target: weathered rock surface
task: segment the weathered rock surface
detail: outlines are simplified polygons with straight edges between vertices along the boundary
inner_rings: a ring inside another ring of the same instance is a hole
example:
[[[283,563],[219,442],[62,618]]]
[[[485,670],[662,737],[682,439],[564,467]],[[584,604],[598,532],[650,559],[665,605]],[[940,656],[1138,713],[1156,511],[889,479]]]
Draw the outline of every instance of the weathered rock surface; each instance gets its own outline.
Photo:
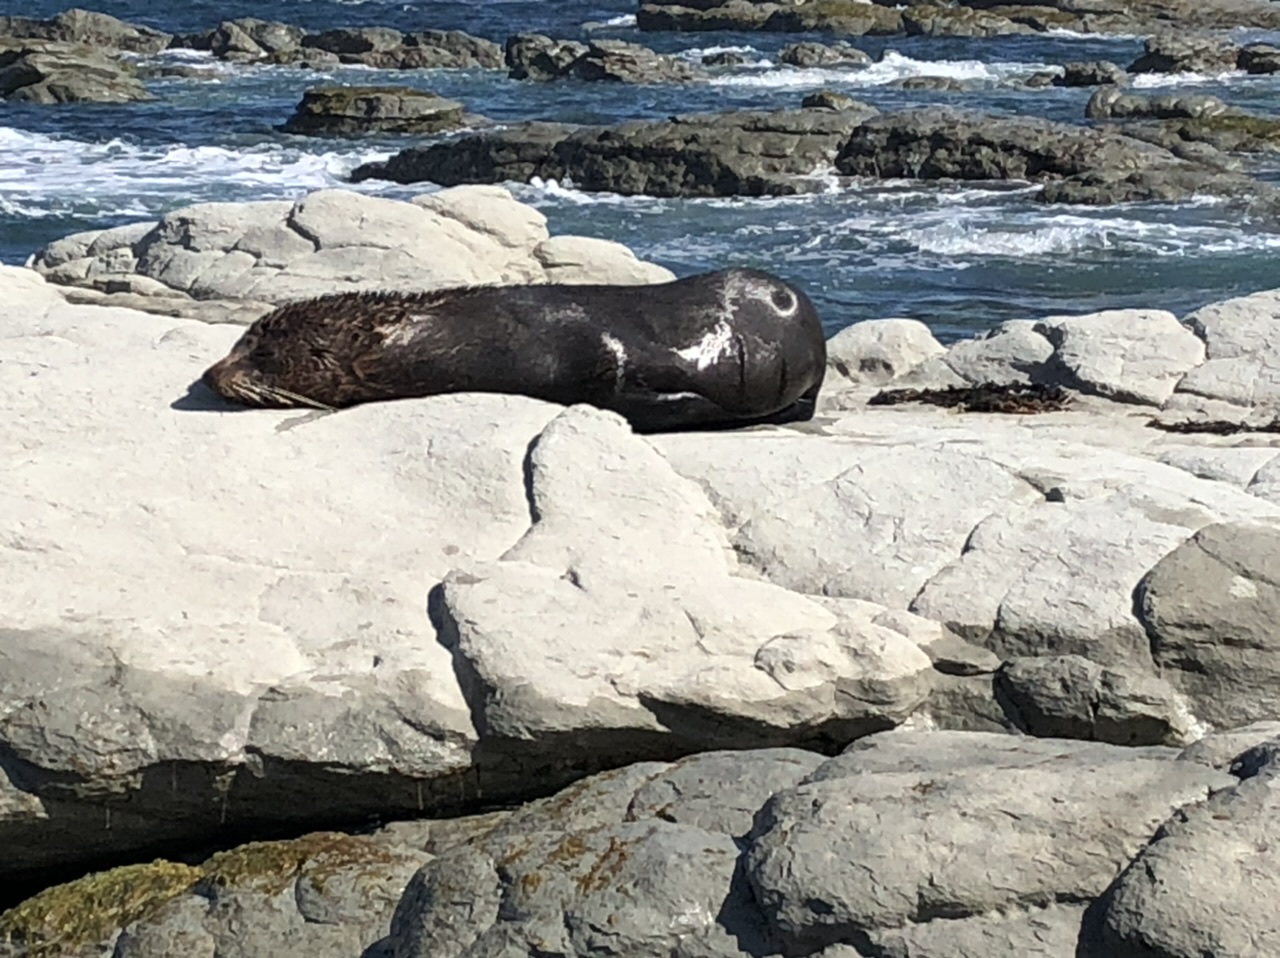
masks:
[[[1050,902],[1085,902],[1102,893],[1119,867],[1133,857],[1170,812],[1234,781],[1228,775],[1191,763],[1170,761],[1173,753],[977,734],[895,732],[866,739],[819,768],[798,785],[773,796],[758,815],[745,857],[746,877],[782,954],[810,954],[839,943],[869,942],[878,950],[920,934],[920,925],[938,935],[944,927],[971,934],[1001,914],[1015,925],[1040,919],[1057,926],[1055,915],[1040,916]],[[1067,946],[1072,940],[1060,932],[1053,936]]]
[[[841,110],[811,109],[683,115],[667,121],[633,121],[614,127],[574,128],[559,124],[529,123],[498,131],[462,136],[448,142],[403,150],[384,163],[371,163],[353,170],[352,180],[379,178],[404,183],[430,181],[445,185],[568,178],[578,189],[658,196],[787,195],[818,189],[820,184],[808,176],[832,160],[853,129],[876,110],[856,102]]]
[[[1080,958],[1147,956],[1154,958],[1195,958],[1204,954],[1261,955],[1280,949],[1280,929],[1268,904],[1280,890],[1280,874],[1275,851],[1279,834],[1280,791],[1276,786],[1277,742],[1274,738],[1237,760],[1242,781],[1209,797],[1207,801],[1178,810],[1157,832],[1152,841],[1090,910],[1081,939]]]
[[[290,24],[253,18],[241,18],[223,22],[208,31],[174,37],[173,46],[211,51],[218,58],[238,62],[266,62],[318,68],[330,68],[342,63],[359,64],[382,69],[471,68],[496,69],[502,66],[502,50],[496,43],[458,31],[431,30],[406,33],[383,27],[340,28],[314,33]]]
[[[670,271],[638,260],[621,244],[583,238],[549,237],[544,215],[514,200],[504,188],[487,186],[457,188],[403,202],[337,190],[319,190],[298,201],[202,204],[170,212],[157,224],[144,223],[69,236],[37,252],[33,266],[53,282],[76,287],[89,301],[126,302],[130,307],[215,321],[251,321],[275,303],[342,290],[377,289],[424,289],[480,283],[563,282],[659,282],[671,278]]]
[[[1243,408],[1258,408],[1267,414],[1280,415],[1280,308],[1280,292],[1267,291],[1206,306],[1187,317],[1187,323],[1206,343],[1207,360],[1188,373],[1178,385],[1178,392],[1225,402]]]
[[[644,46],[615,40],[600,40],[585,44],[574,41],[556,40],[540,34],[524,34],[510,37],[505,46],[505,56],[510,78],[516,79],[550,80],[570,76],[583,80],[640,83],[678,83],[690,81],[702,74],[689,63],[673,56],[661,55]]]
[[[1099,90],[1091,97],[1086,106],[1086,116],[1092,119],[1116,119],[1129,118],[1152,119],[1181,119],[1220,116],[1228,111],[1227,105],[1216,97],[1201,95],[1182,96],[1166,95],[1154,97],[1122,93],[1112,85]]]
[[[106,55],[87,45],[39,40],[11,41],[0,39],[0,99],[47,104],[78,102],[119,103],[152,99],[133,66]]]
[[[1037,197],[1042,201],[1098,204],[1129,201],[1184,199],[1196,194],[1222,195],[1261,202],[1274,201],[1277,192],[1251,178],[1180,158],[1164,148],[1106,130],[1095,130],[1028,117],[998,118],[960,109],[930,107],[873,117],[856,128],[835,161],[840,172],[851,175],[937,179],[1024,179],[1047,184]]]
[[[824,44],[813,42],[803,42],[785,45],[778,54],[778,62],[802,68],[809,68],[823,66],[868,66],[872,61],[869,55],[847,43]]]
[[[282,127],[285,132],[304,135],[357,136],[378,133],[405,133],[430,134],[461,128],[464,124],[462,104],[427,91],[406,87],[320,87],[306,91],[294,114]]]
[[[804,4],[788,2],[774,3],[751,0],[732,0],[719,4],[700,1],[668,4],[642,3],[637,14],[637,26],[643,31],[678,31],[761,30],[776,32],[824,32],[847,36],[886,35],[902,33],[903,15],[891,7],[855,0],[815,0]]]
[[[905,5],[875,0],[823,0],[763,2],[756,0],[655,0],[641,5],[637,20],[640,30],[710,30],[803,32],[816,31],[845,35],[896,34],[905,32],[943,36],[980,36],[1040,32],[1056,29],[1103,33],[1146,34],[1158,31],[1186,40],[1183,32],[1280,27],[1280,15],[1267,0],[1219,0],[1211,5],[1190,0],[1145,0],[1106,4],[1091,0],[1043,0],[1025,5],[1004,0],[963,0],[951,5],[933,0],[913,0]]]
[[[73,7],[44,21],[22,16],[0,16],[0,38],[42,40],[96,47],[100,51],[124,51],[136,53],[154,53],[166,48],[171,40],[171,35],[151,28],[130,24],[103,13]]]
[[[390,920],[407,881],[432,855],[381,836],[368,838],[338,833],[314,833],[292,841],[253,843],[213,856],[197,867],[161,861],[116,869],[48,890],[0,917],[0,955],[16,957],[28,953],[73,954],[96,945],[119,958],[167,958],[174,955],[209,955],[231,950],[248,956],[277,952],[284,942],[313,956],[375,954],[389,931]]]
[[[1128,67],[1128,72],[1133,73],[1163,72],[1168,73],[1193,72],[1217,73],[1236,69],[1239,55],[1239,48],[1225,40],[1212,36],[1191,35],[1182,33],[1161,33],[1146,39],[1144,46],[1144,53]]]
[[[34,270],[0,269],[0,443],[14,465],[0,474],[0,844],[8,887],[37,882],[47,869],[196,844],[228,831],[440,813],[542,794],[597,769],[642,761],[571,807],[456,826],[408,889],[386,942],[386,884],[364,922],[325,902],[294,882],[280,896],[182,897],[116,940],[144,955],[229,934],[223,916],[242,905],[265,940],[297,934],[307,947],[438,955],[509,946],[511,955],[671,952],[682,933],[692,955],[807,954],[824,947],[945,956],[952,942],[1069,956],[1086,909],[1176,809],[1232,782],[1220,758],[1172,762],[1173,750],[1111,746],[1189,743],[1205,730],[1276,718],[1270,630],[1280,598],[1280,451],[1265,437],[1174,435],[1147,427],[1150,416],[1204,398],[1184,386],[1215,362],[1214,383],[1263,382],[1276,320],[1275,293],[1212,305],[1179,322],[1154,310],[1026,320],[944,350],[918,322],[888,319],[839,334],[819,419],[796,427],[638,438],[611,414],[506,396],[461,395],[370,405],[322,417],[296,411],[233,411],[191,384],[240,330],[70,302]],[[438,262],[445,237],[550,278],[578,275],[600,241],[546,236],[545,220],[496,188],[466,188],[390,204],[332,190],[271,208],[272,233],[242,207],[210,206],[166,221],[68,237],[41,252],[42,271],[108,269],[146,289],[184,256],[254,254],[286,264],[286,237],[345,237],[365,250],[408,251],[425,235],[418,214],[453,223],[428,239]],[[1013,417],[864,403],[878,386],[999,381],[1067,384],[1078,394],[1068,411]],[[758,760],[715,755],[654,767],[689,752],[746,747],[789,749]],[[819,769],[796,746],[832,752],[868,735],[867,742]],[[991,730],[1000,734],[878,732],[900,725]],[[655,889],[621,923],[620,889]],[[1244,413],[1275,399],[1262,389],[1233,396]],[[1008,734],[1017,729],[1096,741],[1048,742]],[[671,925],[675,898],[700,904]],[[396,857],[398,881],[424,859]]]

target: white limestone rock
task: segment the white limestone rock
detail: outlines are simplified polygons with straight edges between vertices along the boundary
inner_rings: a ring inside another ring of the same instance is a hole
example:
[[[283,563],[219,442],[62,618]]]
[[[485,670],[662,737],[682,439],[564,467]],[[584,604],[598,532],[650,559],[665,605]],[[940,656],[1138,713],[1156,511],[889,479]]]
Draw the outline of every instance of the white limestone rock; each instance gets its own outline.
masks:
[[[1181,324],[1173,314],[1158,310],[1109,310],[1084,316],[1050,317],[1037,324],[1036,331],[1045,337],[1055,349],[1051,362],[1069,373],[1072,386],[1120,401],[1159,406],[1171,396],[1184,375],[1205,360],[1205,343]]]
[[[35,255],[32,265],[55,282],[105,291],[142,294],[141,307],[206,319],[201,302],[234,303],[249,300],[273,304],[335,292],[376,289],[417,290],[461,285],[553,282],[630,284],[661,282],[674,278],[668,270],[637,259],[625,246],[603,240],[568,236],[548,238],[545,217],[496,186],[462,186],[405,202],[337,189],[318,190],[294,202],[203,203],[173,211],[154,224],[139,224],[78,234],[53,242]],[[189,295],[195,302],[174,304],[173,295]]]

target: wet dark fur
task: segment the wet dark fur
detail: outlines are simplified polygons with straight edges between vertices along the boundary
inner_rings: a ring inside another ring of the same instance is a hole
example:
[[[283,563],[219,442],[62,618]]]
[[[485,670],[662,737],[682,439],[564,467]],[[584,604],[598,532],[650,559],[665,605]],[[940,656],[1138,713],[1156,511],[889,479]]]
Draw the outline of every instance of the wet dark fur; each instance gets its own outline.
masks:
[[[623,414],[639,432],[811,419],[825,369],[825,340],[815,309],[803,292],[766,273],[752,270],[727,270],[649,286],[549,285],[464,287],[423,293],[346,293],[283,305],[252,324],[228,356],[205,372],[203,382],[222,396],[247,405],[337,408],[365,402],[469,391],[519,394],[562,404],[587,403]],[[696,360],[677,355],[715,331],[722,318],[732,335],[719,337],[714,362],[699,370]],[[739,290],[727,316],[721,302],[726,288]],[[617,349],[626,354],[619,374]],[[795,302],[794,316],[780,316]]]

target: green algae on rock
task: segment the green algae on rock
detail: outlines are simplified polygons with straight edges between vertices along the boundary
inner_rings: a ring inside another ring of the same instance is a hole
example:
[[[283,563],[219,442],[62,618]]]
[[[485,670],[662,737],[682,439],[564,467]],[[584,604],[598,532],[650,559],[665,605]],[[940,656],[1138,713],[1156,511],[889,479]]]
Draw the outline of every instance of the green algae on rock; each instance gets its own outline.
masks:
[[[44,955],[62,954],[107,940],[122,927],[144,917],[191,888],[202,874],[199,868],[157,859],[151,863],[130,865],[88,875],[77,880],[49,888],[0,915],[0,943],[23,945],[32,958]]]

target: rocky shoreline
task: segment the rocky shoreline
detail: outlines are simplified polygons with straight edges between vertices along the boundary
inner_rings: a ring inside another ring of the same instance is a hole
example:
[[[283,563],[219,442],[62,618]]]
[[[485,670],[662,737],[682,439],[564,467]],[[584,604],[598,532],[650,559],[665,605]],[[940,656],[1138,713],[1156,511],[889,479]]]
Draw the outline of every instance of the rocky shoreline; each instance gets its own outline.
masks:
[[[976,81],[916,75],[897,84],[949,102],[878,108],[835,90],[810,88],[784,109],[730,109],[598,125],[492,121],[399,78],[365,86],[312,85],[272,126],[299,136],[405,136],[406,147],[350,176],[425,187],[407,200],[325,188],[284,200],[184,205],[150,221],[75,233],[42,246],[22,268],[0,266],[0,448],[0,596],[0,958],[274,955],[344,958],[1195,958],[1280,952],[1271,906],[1280,877],[1274,811],[1280,716],[1280,288],[1222,299],[1191,310],[1103,309],[1081,316],[1030,314],[946,346],[917,319],[831,317],[826,381],[812,422],[729,431],[638,436],[615,414],[510,395],[457,394],[325,412],[233,408],[200,385],[199,374],[274,305],[329,292],[523,283],[659,284],[674,274],[616,242],[562,232],[501,184],[556,179],[579,190],[662,197],[780,196],[901,181],[1032,184],[1039,203],[1102,205],[1209,197],[1236,204],[1259,230],[1280,230],[1280,194],[1256,172],[1280,147],[1280,121],[1207,96],[1149,95],[1135,79],[1149,73],[1280,72],[1280,49],[1226,33],[1242,26],[1280,28],[1280,5],[1259,0],[1049,0],[1043,3],[691,0],[638,5],[640,30],[820,32],[780,47],[777,62],[796,69],[871,70],[876,59],[838,36],[999,36],[1065,30],[1143,35],[1136,59],[1074,62],[1006,81],[1003,89],[1079,88],[1078,124],[964,108]],[[176,49],[255,67],[491,70],[515,90],[573,95],[574,83],[698,86],[753,65],[733,49],[690,59],[615,40],[514,33],[503,44],[457,31],[357,27],[323,30],[247,17],[176,35],[77,9],[46,20],[0,16],[0,99],[37,104],[143,102],[150,78],[209,69],[155,58]]]
[[[411,251],[431,249],[439,283],[527,280],[655,282],[669,275],[611,244],[547,235],[545,219],[498,188],[467,186],[403,203],[326,190],[291,204],[206,204],[136,228],[71,237],[40,252],[33,268],[0,270],[6,445],[17,457],[4,476],[6,616],[0,708],[0,825],[7,887],[32,889],[72,870],[168,855],[48,891],[0,917],[7,949],[158,957],[187,940],[268,950],[285,935],[319,955],[453,956],[507,953],[777,955],[953,954],[959,940],[979,955],[1112,955],[1158,936],[1157,955],[1185,955],[1185,941],[1271,933],[1221,918],[1188,874],[1264,866],[1243,844],[1267,834],[1280,653],[1271,626],[1280,611],[1280,440],[1267,433],[1169,433],[1150,420],[1258,423],[1280,415],[1280,291],[1213,304],[1181,318],[1153,309],[1025,319],[943,348],[920,322],[895,318],[854,324],[830,339],[828,381],[814,422],[725,433],[636,436],[613,414],[510,396],[459,395],[365,406],[325,417],[296,411],[236,412],[191,383],[240,334],[237,326],[137,311],[85,286],[182,280],[245,309],[341,283],[385,287],[424,270]],[[883,390],[1004,384],[1052,385],[1070,397],[1063,411],[1018,416],[868,402]],[[237,848],[201,863],[200,847],[371,819],[396,825]],[[1235,882],[1215,890],[1260,915],[1268,884]]]

